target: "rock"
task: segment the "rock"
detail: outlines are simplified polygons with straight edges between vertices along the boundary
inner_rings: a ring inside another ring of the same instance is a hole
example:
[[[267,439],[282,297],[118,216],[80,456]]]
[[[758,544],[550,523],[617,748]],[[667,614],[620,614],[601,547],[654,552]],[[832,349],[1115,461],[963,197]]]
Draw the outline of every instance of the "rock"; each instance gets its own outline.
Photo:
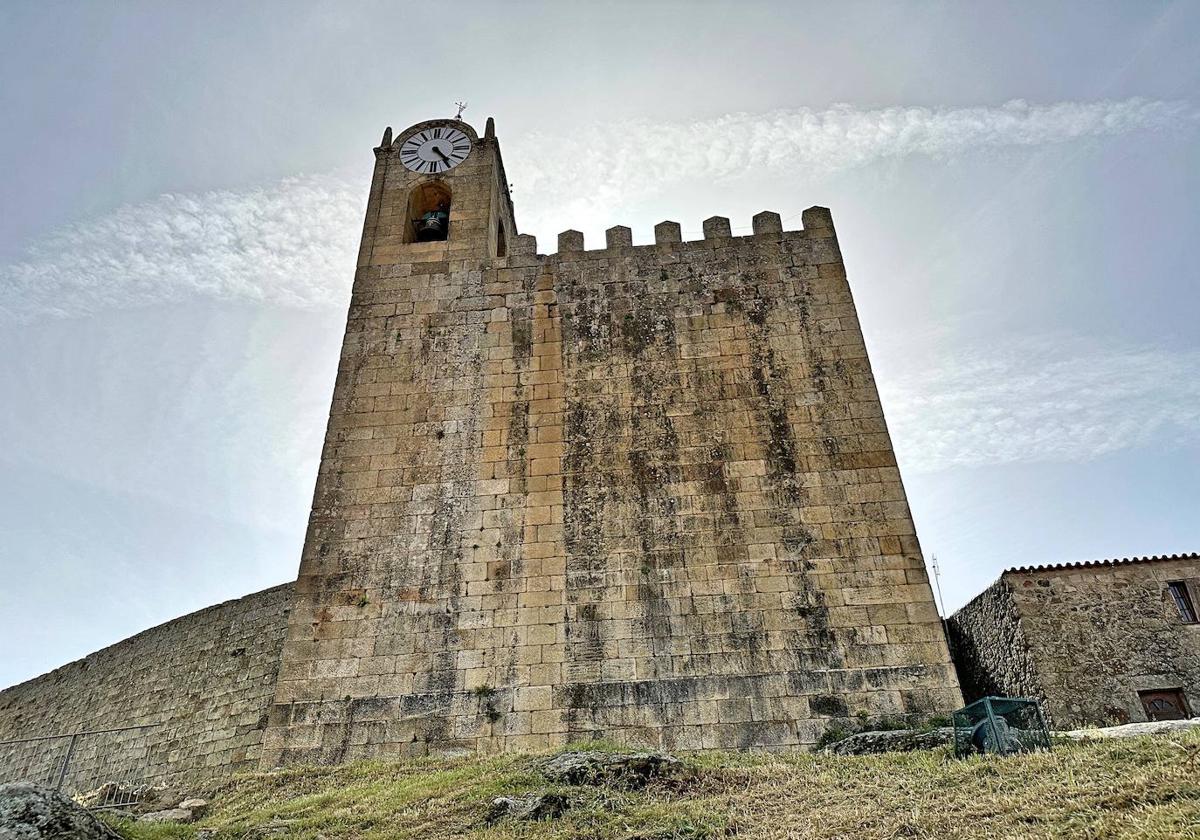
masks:
[[[485,817],[485,822],[490,825],[506,818],[525,821],[534,821],[559,817],[569,806],[569,800],[564,796],[553,793],[531,794],[519,797],[497,797],[492,801],[490,810]]]
[[[1136,737],[1144,735],[1170,734],[1176,732],[1183,731],[1200,726],[1200,717],[1190,719],[1134,723],[1111,727],[1076,730],[1052,733],[1058,736],[1079,740]]]
[[[103,824],[87,810],[60,792],[37,785],[18,783],[0,785],[0,837],[4,840],[39,840],[43,838],[58,840],[121,840],[120,835]]]
[[[199,798],[189,798],[184,800],[177,805],[177,808],[190,810],[194,812],[202,810],[206,808],[208,804],[206,800]]]
[[[860,755],[934,749],[954,742],[954,729],[949,727],[930,730],[902,730],[870,731],[855,734],[827,746],[823,751],[828,754],[843,755]]]
[[[139,816],[137,821],[147,823],[172,822],[189,822],[194,818],[192,810],[184,808],[175,808],[151,812]]]
[[[123,782],[109,781],[92,790],[74,795],[75,801],[88,808],[97,808],[102,807],[109,811],[114,805],[138,813],[163,809],[179,801],[184,796],[181,792],[173,790],[165,784],[151,785],[142,784],[134,785]]]
[[[662,753],[641,753],[621,754],[592,751],[562,752],[543,765],[542,772],[548,780],[566,784],[611,785],[634,789],[644,787],[651,779],[678,776],[683,768],[682,763],[675,757]]]

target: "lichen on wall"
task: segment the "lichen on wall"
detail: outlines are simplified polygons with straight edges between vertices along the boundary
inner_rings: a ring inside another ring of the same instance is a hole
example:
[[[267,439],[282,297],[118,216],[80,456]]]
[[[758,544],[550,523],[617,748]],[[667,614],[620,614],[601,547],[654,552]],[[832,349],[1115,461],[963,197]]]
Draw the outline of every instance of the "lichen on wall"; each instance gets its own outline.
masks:
[[[1008,573],[1045,701],[1047,715],[1057,726],[1068,727],[1112,724],[1147,720],[1138,692],[1163,689],[1181,689],[1192,713],[1200,713],[1200,625],[1185,623],[1167,589],[1168,581],[1181,581],[1200,594],[1200,559],[1192,558],[1070,568],[1044,572]]]
[[[1166,586],[1175,580],[1200,593],[1200,559],[1183,557],[1005,571],[1002,578],[957,612],[948,622],[953,653],[966,699],[971,700],[987,694],[1039,698],[1047,721],[1059,728],[1112,725],[1148,719],[1138,692],[1164,690],[1181,690],[1192,714],[1200,710],[1200,625],[1184,621]]]
[[[0,741],[149,724],[146,728],[79,738],[66,781],[68,788],[91,781],[110,781],[125,773],[134,781],[191,781],[256,767],[273,695],[293,585],[286,584],[195,612],[146,631],[44,675],[0,692]],[[65,751],[65,740],[51,740],[0,747],[0,773],[23,771],[26,778],[53,778]]]
[[[359,268],[322,467],[264,765],[446,750],[535,749],[590,736],[681,748],[803,747],[856,713],[917,719],[954,708],[960,699],[827,210],[813,209],[803,230],[710,238],[583,251],[577,233],[563,234],[564,251],[547,257],[519,249],[498,259],[445,259],[387,254]]]
[[[951,647],[965,701],[971,702],[984,696],[1002,696],[1044,699],[1037,671],[1037,664],[1031,656],[1022,621],[1010,582],[1002,577],[953,615],[947,623]]]

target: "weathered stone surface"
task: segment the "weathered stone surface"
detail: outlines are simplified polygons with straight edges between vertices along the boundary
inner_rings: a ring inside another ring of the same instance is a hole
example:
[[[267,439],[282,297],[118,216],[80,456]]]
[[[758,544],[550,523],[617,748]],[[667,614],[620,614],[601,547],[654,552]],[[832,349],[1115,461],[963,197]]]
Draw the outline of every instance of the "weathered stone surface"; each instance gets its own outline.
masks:
[[[146,729],[80,737],[63,788],[70,791],[104,777],[114,768],[137,767],[140,795],[150,793],[151,784],[195,781],[256,766],[277,674],[292,585],[284,585],[198,611],[141,633],[42,676],[0,692],[0,740],[151,723]],[[48,778],[61,760],[65,741],[47,740],[27,744],[9,760],[27,767],[30,777]]]
[[[523,821],[533,821],[556,818],[566,811],[569,806],[569,800],[563,795],[552,793],[536,793],[518,797],[498,797],[493,800],[484,821],[492,825],[504,818]]]
[[[683,765],[675,756],[651,752],[620,754],[597,751],[573,752],[560,753],[543,765],[542,772],[549,780],[565,784],[578,785],[605,785],[635,789],[645,786],[650,780],[678,776],[682,771]]]
[[[1055,735],[1076,740],[1096,740],[1137,737],[1148,735],[1167,735],[1200,727],[1200,718],[1134,723],[1108,727],[1087,728],[1054,733]]]
[[[136,819],[140,822],[150,823],[169,822],[178,822],[182,823],[189,822],[194,818],[193,811],[187,808],[179,807],[180,808],[167,809],[159,811],[155,811],[143,814]]]
[[[263,759],[264,766],[464,750],[535,750],[597,737],[667,750],[806,746],[859,712],[918,721],[959,706],[961,700],[899,475],[830,216],[814,208],[812,229],[784,231],[778,214],[759,214],[756,236],[726,236],[723,219],[709,219],[709,239],[685,243],[676,221],[657,225],[653,245],[631,246],[613,231],[613,247],[587,251],[571,232],[556,255],[492,258],[487,237],[507,207],[497,150],[485,143],[442,179],[454,198],[448,242],[404,242],[410,196],[424,179],[387,160],[377,162],[323,456]]]
[[[970,700],[987,694],[1039,698],[1047,722],[1055,729],[1103,726],[1148,720],[1138,692],[1180,690],[1190,711],[1200,711],[1200,624],[1185,622],[1168,589],[1168,582],[1179,582],[1190,588],[1193,605],[1200,604],[1200,556],[1112,563],[1011,570],[949,619],[948,626],[964,691]]]
[[[248,767],[446,752],[544,749],[594,737],[670,750],[805,747],[858,712],[916,720],[957,707],[960,699],[828,210],[809,208],[803,230],[784,231],[777,213],[756,216],[753,236],[732,236],[723,218],[710,218],[705,241],[685,242],[675,221],[656,225],[653,245],[633,246],[627,229],[613,228],[604,250],[588,251],[572,233],[560,254],[539,257],[533,237],[518,235],[497,142],[455,122],[473,143],[466,161],[439,176],[436,193],[451,199],[448,240],[413,242],[412,215],[433,178],[408,171],[395,152],[413,132],[450,124],[438,119],[409,128],[377,153],[325,445],[297,583],[185,617],[0,695],[0,737],[149,722],[156,726],[80,754],[79,772],[96,779],[98,761],[137,755],[149,778],[198,777]],[[281,660],[279,631],[289,596],[291,606]]]
[[[87,810],[58,791],[32,784],[0,784],[0,840],[121,840],[120,835],[103,824]]]
[[[906,730],[872,731],[857,733],[826,747],[824,753],[839,755],[861,755],[891,752],[905,752],[932,749],[954,743],[954,729],[946,727],[929,730]]]

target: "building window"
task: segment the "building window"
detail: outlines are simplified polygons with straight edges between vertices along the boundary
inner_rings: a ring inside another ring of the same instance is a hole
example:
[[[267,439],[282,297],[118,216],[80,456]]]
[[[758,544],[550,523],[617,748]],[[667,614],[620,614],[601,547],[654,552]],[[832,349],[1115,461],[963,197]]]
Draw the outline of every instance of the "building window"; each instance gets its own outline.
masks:
[[[1141,691],[1137,692],[1149,721],[1153,721],[1187,719],[1190,715],[1182,690],[1178,689],[1165,689],[1163,690]]]
[[[1197,615],[1186,584],[1184,581],[1168,582],[1168,588],[1182,619],[1186,623],[1197,623]]]
[[[497,225],[496,238],[497,236],[496,253],[496,257],[505,257],[507,253],[507,239],[504,225],[502,220],[498,220]]]

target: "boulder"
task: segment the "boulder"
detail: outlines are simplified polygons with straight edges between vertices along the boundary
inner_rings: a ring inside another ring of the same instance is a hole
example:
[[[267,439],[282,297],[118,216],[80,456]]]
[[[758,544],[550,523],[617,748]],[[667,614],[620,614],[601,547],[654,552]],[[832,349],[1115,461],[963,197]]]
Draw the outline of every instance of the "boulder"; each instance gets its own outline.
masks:
[[[1172,734],[1200,726],[1200,718],[1133,723],[1110,727],[1075,730],[1053,733],[1056,735],[1074,740],[1085,740],[1136,737],[1147,735]]]
[[[0,785],[0,838],[7,840],[103,840],[121,840],[120,835],[103,824],[87,810],[60,792],[39,785],[17,783]]]
[[[103,784],[92,790],[75,794],[73,798],[84,807],[93,809],[102,807],[107,810],[117,807],[137,813],[161,810],[170,807],[179,801],[184,795],[165,784],[153,785],[111,781]]]
[[[484,821],[490,825],[506,818],[525,821],[534,821],[559,817],[569,806],[569,800],[560,794],[550,793],[541,793],[515,797],[498,797],[493,800]]]
[[[137,818],[138,822],[148,823],[171,822],[189,822],[194,818],[193,811],[189,809],[180,807],[151,812],[143,814]]]
[[[861,755],[934,749],[954,742],[954,730],[950,726],[931,730],[914,730],[908,729],[864,732],[851,735],[826,747],[823,751],[828,754],[843,755]]]
[[[663,753],[649,752],[624,754],[593,751],[563,752],[550,760],[541,767],[544,776],[554,782],[573,785],[608,785],[633,789],[641,788],[653,779],[679,776],[684,766],[677,758]]]

